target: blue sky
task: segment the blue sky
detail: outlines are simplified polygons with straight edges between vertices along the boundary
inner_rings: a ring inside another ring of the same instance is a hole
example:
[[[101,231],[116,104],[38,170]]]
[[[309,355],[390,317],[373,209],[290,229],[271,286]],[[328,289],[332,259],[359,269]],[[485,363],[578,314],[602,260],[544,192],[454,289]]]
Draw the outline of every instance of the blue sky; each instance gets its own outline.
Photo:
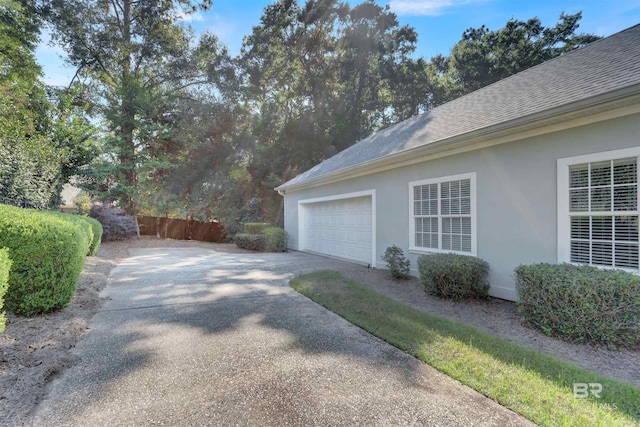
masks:
[[[544,26],[554,26],[562,10],[570,14],[582,11],[583,15],[579,31],[607,36],[634,25],[640,23],[640,0],[564,0],[560,1],[544,0],[531,1],[509,0],[375,0],[380,5],[388,4],[398,16],[399,24],[412,26],[418,31],[417,55],[428,59],[439,53],[447,55],[454,44],[459,41],[464,30],[470,27],[479,27],[484,24],[491,29],[499,29],[511,18],[525,20],[535,16],[540,18]],[[197,32],[210,31],[218,35],[234,55],[239,53],[243,37],[251,32],[252,27],[258,24],[264,7],[275,0],[214,0],[213,9],[190,16],[190,23]],[[45,84],[67,85],[75,71],[65,67],[60,56],[65,53],[58,47],[47,44],[49,38],[46,32],[42,35],[42,42],[36,52],[37,58],[43,67]],[[359,1],[348,0],[353,5]]]

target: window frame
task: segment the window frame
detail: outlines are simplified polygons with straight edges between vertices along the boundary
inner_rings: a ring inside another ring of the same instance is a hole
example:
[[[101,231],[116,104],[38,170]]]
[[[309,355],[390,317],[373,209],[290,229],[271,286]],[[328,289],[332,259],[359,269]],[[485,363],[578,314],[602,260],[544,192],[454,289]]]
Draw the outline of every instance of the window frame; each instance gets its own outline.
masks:
[[[571,223],[570,200],[570,167],[576,165],[619,160],[632,157],[636,157],[636,173],[637,187],[640,191],[640,147],[631,147],[633,148],[620,149],[557,159],[557,263],[567,263],[575,265],[584,265],[580,263],[571,262]],[[619,269],[640,275],[640,265],[638,268],[605,266],[593,264],[588,264],[603,269]],[[620,211],[622,216],[640,215],[640,196],[635,211]],[[598,216],[598,211],[589,210],[584,213],[584,216]],[[602,212],[609,216],[616,217],[616,210]]]
[[[438,253],[450,253],[473,256],[477,256],[477,208],[476,185],[476,172],[467,173],[409,182],[408,186],[409,194],[409,252],[421,254]],[[443,215],[441,208],[441,186],[440,184],[453,181],[466,180],[470,180],[470,208],[471,230],[471,252],[442,249],[442,218],[450,217],[453,215]],[[438,248],[430,248],[420,247],[415,245],[415,222],[416,216],[414,213],[414,188],[418,186],[428,185],[437,183],[438,195],[437,199],[438,207],[437,211],[438,227]]]

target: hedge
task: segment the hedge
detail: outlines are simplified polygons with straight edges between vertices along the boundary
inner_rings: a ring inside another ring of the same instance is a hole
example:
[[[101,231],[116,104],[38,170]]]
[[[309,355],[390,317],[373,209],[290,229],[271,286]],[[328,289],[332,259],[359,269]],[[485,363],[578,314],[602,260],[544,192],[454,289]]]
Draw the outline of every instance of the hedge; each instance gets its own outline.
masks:
[[[487,280],[490,265],[484,260],[471,256],[446,253],[438,254],[422,255],[418,258],[418,268],[421,281],[427,293],[443,298],[458,300],[478,298],[479,299],[488,297],[489,284]]]
[[[260,251],[264,250],[265,246],[265,239],[263,234],[259,234],[237,233],[234,238],[234,243],[240,248],[250,250]]]
[[[87,255],[94,256],[99,249],[102,236],[102,225],[96,220],[87,216],[52,211],[48,214],[55,215],[59,215],[62,219],[74,222],[82,229],[87,238],[88,250]]]
[[[6,318],[4,310],[3,312],[4,302],[4,297],[7,291],[9,274],[12,262],[9,257],[9,250],[6,248],[1,248],[0,251],[0,332],[4,331],[6,324]]]
[[[272,226],[268,223],[245,223],[243,227],[243,233],[246,234],[261,234],[265,231],[264,230],[269,228]]]
[[[516,287],[519,298],[518,307],[523,317],[523,321],[551,336],[555,336],[572,342],[604,344],[612,346],[635,347],[640,346],[640,277],[622,270],[602,269],[587,265],[577,266],[569,264],[540,264],[518,266],[515,270]]]
[[[80,217],[85,221],[89,223],[92,228],[93,234],[93,238],[89,248],[89,252],[88,255],[95,256],[99,251],[103,233],[103,228],[101,223],[97,220],[93,218],[85,216]]]
[[[0,247],[7,247],[13,264],[9,274],[8,289],[5,300],[7,309],[17,314],[32,315],[51,311],[62,308],[68,304],[72,297],[90,245],[86,230],[77,220],[72,220],[59,213],[18,208],[13,206],[0,205]]]
[[[287,248],[288,233],[284,229],[276,227],[269,227],[264,230],[262,234],[264,235],[265,243],[265,248],[267,251],[280,252],[285,252]]]

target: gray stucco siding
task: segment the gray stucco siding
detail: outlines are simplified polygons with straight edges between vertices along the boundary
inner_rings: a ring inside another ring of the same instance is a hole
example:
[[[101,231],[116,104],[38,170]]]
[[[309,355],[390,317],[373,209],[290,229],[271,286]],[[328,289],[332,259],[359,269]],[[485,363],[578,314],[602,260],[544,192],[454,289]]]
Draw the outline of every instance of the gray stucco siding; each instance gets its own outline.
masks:
[[[491,295],[510,300],[517,299],[512,271],[518,265],[539,262],[557,263],[557,160],[561,158],[639,146],[640,140],[640,113],[618,118],[427,161],[325,185],[297,191],[288,191],[286,195],[285,225],[290,235],[289,246],[298,250],[298,202],[302,200],[370,190],[376,191],[376,236],[375,249],[378,268],[386,268],[380,257],[388,246],[395,244],[401,247],[411,262],[413,273],[417,275],[417,253],[409,253],[409,182],[475,172],[477,193],[477,256],[490,263]]]

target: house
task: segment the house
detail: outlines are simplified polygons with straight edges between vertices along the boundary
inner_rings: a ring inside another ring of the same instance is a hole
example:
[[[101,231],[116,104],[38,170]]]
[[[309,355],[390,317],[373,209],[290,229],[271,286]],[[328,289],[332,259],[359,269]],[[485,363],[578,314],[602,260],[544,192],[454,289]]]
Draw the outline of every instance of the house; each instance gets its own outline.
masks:
[[[520,264],[568,262],[619,268],[639,273],[638,216],[638,174],[640,151],[640,24],[505,79],[384,130],[365,139],[276,188],[285,199],[285,223],[291,249],[306,251],[386,268],[380,257],[388,246],[396,244],[405,252],[415,275],[418,255],[449,251],[479,257],[490,263],[490,294],[503,299],[517,300],[512,270]]]
[[[61,211],[69,213],[73,213],[77,212],[78,208],[75,204],[75,199],[80,196],[84,194],[83,190],[77,187],[72,184],[64,184],[62,189],[61,196],[61,205],[58,207]]]

